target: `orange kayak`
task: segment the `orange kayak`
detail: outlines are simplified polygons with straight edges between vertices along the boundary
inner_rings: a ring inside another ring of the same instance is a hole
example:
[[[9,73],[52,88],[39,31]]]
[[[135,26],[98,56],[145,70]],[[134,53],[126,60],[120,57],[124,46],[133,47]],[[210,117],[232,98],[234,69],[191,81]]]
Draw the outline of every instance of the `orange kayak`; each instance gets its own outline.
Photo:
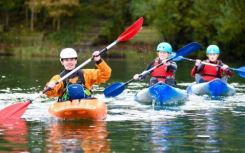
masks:
[[[51,115],[61,119],[85,119],[102,120],[106,118],[107,112],[107,107],[105,103],[103,101],[96,98],[90,98],[86,99],[76,100],[71,101],[57,102],[53,104],[50,106],[49,111],[49,112]]]

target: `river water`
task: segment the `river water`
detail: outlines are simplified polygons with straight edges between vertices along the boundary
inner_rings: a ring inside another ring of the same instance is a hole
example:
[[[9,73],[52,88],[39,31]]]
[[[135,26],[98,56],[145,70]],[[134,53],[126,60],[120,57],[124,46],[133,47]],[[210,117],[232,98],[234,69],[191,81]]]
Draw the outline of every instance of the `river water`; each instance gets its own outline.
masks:
[[[133,60],[129,57],[126,59],[106,59],[106,62],[112,67],[113,72],[110,80],[105,83],[93,86],[94,96],[106,102],[108,109],[108,114],[106,120],[100,121],[65,121],[48,116],[48,109],[51,104],[56,101],[56,98],[48,98],[44,95],[34,101],[28,108],[20,120],[1,120],[0,125],[0,152],[31,152],[35,153],[42,152],[72,152],[76,153],[83,152],[245,152],[245,88],[245,79],[240,77],[235,71],[229,81],[229,83],[237,89],[237,93],[233,96],[214,100],[206,96],[202,96],[190,95],[188,100],[182,103],[163,106],[145,105],[134,101],[133,99],[135,92],[146,87],[148,82],[149,78],[144,82],[133,82],[128,85],[122,94],[115,98],[105,98],[103,94],[103,90],[110,85],[116,82],[125,82],[131,79],[135,73],[141,73],[151,60],[145,55],[140,56]],[[62,68],[58,58],[33,58],[7,57],[0,57],[0,109],[12,104],[25,101],[36,96],[42,89],[52,76],[60,72]],[[176,77],[179,88],[183,90],[195,80],[189,76],[194,63],[186,61],[179,61]],[[244,62],[227,62],[230,67],[238,68],[244,65]],[[87,64],[84,68],[94,68],[94,62]],[[79,59],[80,64],[87,59]]]

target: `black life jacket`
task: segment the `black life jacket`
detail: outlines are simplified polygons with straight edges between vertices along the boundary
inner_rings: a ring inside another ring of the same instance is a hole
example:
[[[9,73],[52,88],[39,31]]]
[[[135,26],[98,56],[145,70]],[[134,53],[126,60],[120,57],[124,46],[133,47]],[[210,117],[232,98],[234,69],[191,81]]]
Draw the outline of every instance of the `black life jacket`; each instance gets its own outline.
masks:
[[[84,77],[83,72],[80,68],[79,70],[75,72],[65,79],[64,78],[63,83],[65,88],[66,86],[69,81],[69,79],[71,79],[77,77],[78,77],[78,79],[76,83],[85,85],[85,81]],[[71,71],[64,70],[60,73],[60,77],[62,77],[69,73]]]
[[[85,87],[85,81],[84,77],[83,72],[80,68],[79,70],[75,72],[65,79],[64,78],[63,83],[64,85],[62,90],[63,94],[58,98],[58,101],[63,101],[63,97],[65,93],[66,95],[66,89],[67,85],[71,84],[69,80],[70,79],[72,79],[78,77],[78,80],[75,82],[78,84],[82,84],[84,88],[90,92],[91,94],[92,92]],[[59,74],[60,76],[61,77],[62,77],[69,73],[71,71],[64,70]]]

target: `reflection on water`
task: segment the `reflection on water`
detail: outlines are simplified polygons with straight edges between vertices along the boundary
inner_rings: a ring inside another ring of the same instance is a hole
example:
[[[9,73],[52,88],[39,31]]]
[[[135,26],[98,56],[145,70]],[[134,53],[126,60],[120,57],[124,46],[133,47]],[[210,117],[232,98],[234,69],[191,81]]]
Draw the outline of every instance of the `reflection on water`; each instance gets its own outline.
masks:
[[[106,121],[87,121],[83,122],[79,121],[55,121],[57,122],[52,122],[45,130],[48,137],[47,142],[48,145],[44,152],[110,152],[110,144],[108,140],[107,139],[108,134],[106,125]]]
[[[107,128],[106,121],[65,121],[53,119],[54,120],[46,120],[45,122],[35,121],[27,121],[24,119],[20,119],[18,120],[0,120],[0,152],[8,151],[13,152],[110,152],[110,143],[107,138],[108,134]]]
[[[29,150],[29,142],[28,138],[29,134],[28,135],[29,126],[26,125],[26,123],[25,119],[8,120],[0,119],[0,144],[1,148],[0,151],[5,151],[22,152],[28,152]]]

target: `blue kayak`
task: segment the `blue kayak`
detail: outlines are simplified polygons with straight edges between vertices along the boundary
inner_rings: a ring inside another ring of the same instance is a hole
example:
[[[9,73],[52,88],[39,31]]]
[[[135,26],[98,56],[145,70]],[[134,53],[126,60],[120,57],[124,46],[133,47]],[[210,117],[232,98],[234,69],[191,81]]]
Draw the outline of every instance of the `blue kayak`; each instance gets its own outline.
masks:
[[[216,97],[221,96],[231,96],[235,94],[236,93],[236,89],[232,86],[224,82],[217,78],[211,81],[203,83],[199,83],[199,84],[194,83],[188,86],[187,88],[187,92],[191,94],[203,95],[214,96]]]
[[[169,102],[183,101],[188,99],[188,95],[187,92],[184,91],[174,87],[172,87],[168,85],[161,81],[151,87],[144,89],[136,93],[134,97],[134,100],[139,102],[151,104],[152,101],[154,100],[158,105],[162,105]]]

